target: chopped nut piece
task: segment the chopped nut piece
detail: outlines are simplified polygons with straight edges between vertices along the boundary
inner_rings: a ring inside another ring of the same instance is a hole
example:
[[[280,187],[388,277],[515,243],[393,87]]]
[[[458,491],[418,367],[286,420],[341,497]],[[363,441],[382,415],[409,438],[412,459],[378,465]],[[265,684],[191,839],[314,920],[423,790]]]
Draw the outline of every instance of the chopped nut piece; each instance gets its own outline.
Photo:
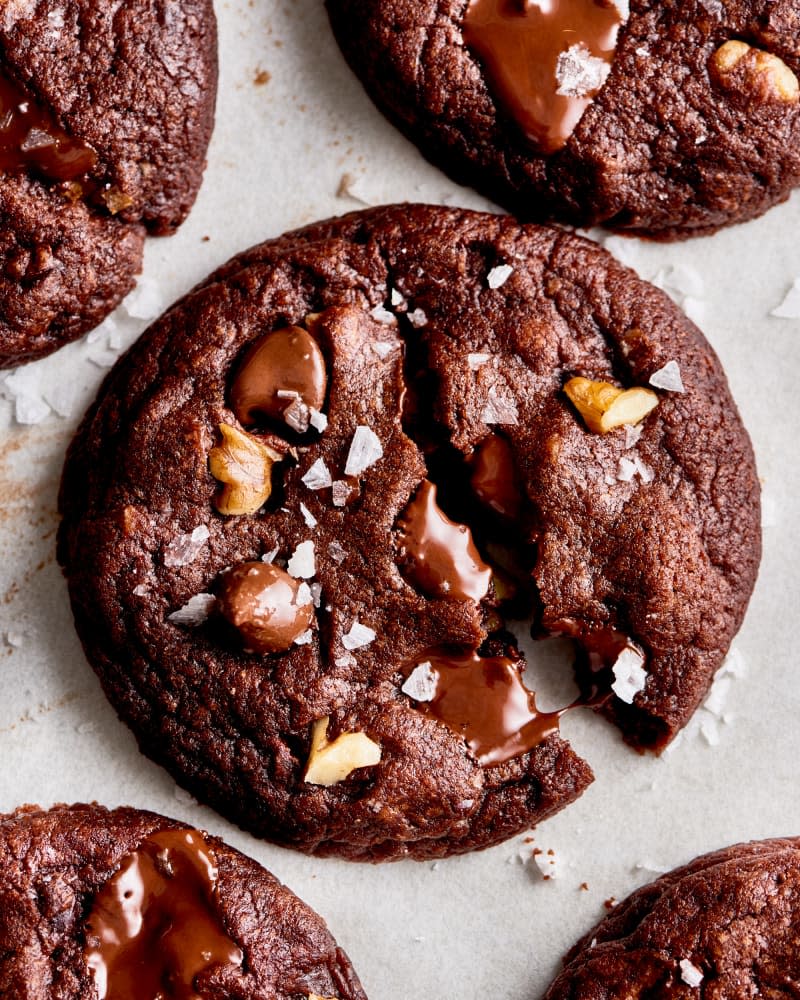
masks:
[[[363,732],[341,733],[331,744],[327,740],[327,733],[329,718],[327,716],[314,722],[312,730],[312,743],[304,780],[308,783],[320,785],[327,787],[344,780],[353,770],[377,764],[381,759],[381,748]]]
[[[124,193],[116,186],[112,186],[107,190],[102,193],[101,197],[112,216],[117,214],[133,204],[133,200],[131,196]]]
[[[569,380],[564,387],[566,394],[580,414],[589,430],[601,434],[624,425],[637,425],[658,405],[658,396],[651,390],[639,387],[623,390],[607,382],[594,381],[581,377],[576,377]]]
[[[778,100],[783,103],[795,104],[800,100],[800,83],[794,73],[779,57],[738,40],[730,40],[717,49],[712,58],[712,68],[720,84],[727,89],[738,91],[744,89],[748,95],[760,101]]]
[[[271,473],[273,463],[282,459],[280,454],[254,437],[229,424],[220,424],[219,428],[222,438],[222,443],[212,448],[209,454],[209,468],[213,477],[225,485],[215,501],[216,509],[223,515],[235,516],[254,513],[264,504],[271,494]]]

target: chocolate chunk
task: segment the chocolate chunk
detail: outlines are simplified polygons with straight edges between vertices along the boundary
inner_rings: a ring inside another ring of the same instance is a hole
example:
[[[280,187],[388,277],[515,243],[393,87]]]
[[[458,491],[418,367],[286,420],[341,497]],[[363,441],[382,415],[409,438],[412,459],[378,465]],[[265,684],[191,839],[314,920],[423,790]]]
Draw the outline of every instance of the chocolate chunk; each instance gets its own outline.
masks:
[[[218,602],[219,611],[238,631],[246,648],[258,653],[277,653],[289,649],[294,642],[309,629],[314,619],[313,603],[308,585],[292,577],[278,566],[261,562],[246,562],[223,573]]]
[[[455,523],[444,514],[436,503],[436,485],[426,480],[421,484],[415,497],[398,519],[398,542],[401,564],[408,579],[430,597],[443,597],[447,599],[480,601],[486,594],[491,582],[491,569],[480,556],[467,526]]]
[[[255,425],[264,417],[288,422],[294,430],[305,431],[309,424],[308,410],[321,410],[324,402],[327,383],[325,361],[318,345],[308,332],[300,327],[293,326],[268,333],[249,349],[231,389],[230,398],[231,407],[238,420],[245,426]],[[305,419],[298,414],[293,418],[303,426],[292,424],[292,416],[298,404],[306,411]]]
[[[622,19],[618,10],[610,0],[547,0],[546,4],[532,0],[470,0],[463,22],[464,40],[483,63],[492,89],[497,93],[498,99],[541,153],[553,153],[565,145],[583,114],[606,79],[613,59],[617,35]]]
[[[190,830],[169,830],[152,834],[134,851],[122,858],[118,870],[103,886],[94,898],[86,923],[85,960],[92,973],[99,999],[123,997],[127,1000],[153,1000],[163,993],[174,1000],[199,1000],[194,981],[204,970],[223,965],[241,966],[244,954],[224,930],[217,901],[218,875],[216,862],[201,832]]]

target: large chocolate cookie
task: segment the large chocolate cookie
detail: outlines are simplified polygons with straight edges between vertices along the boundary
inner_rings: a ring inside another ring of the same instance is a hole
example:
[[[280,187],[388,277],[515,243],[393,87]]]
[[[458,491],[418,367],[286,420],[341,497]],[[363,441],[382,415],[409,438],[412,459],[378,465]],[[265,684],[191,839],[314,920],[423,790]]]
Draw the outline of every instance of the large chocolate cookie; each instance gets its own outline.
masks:
[[[583,696],[617,722],[632,745],[660,749],[701,701],[745,610],[759,559],[758,490],[751,449],[717,359],[700,333],[661,292],[642,282],[595,245],[556,230],[519,226],[509,218],[421,206],[397,206],[322,223],[243,253],[156,322],[110,375],[71,447],[62,483],[60,549],[80,636],[115,708],[134,730],[145,753],[167,766],[191,791],[255,833],[312,851],[368,859],[438,856],[490,845],[528,827],[578,796],[592,775],[558,734],[558,714],[538,713],[520,679],[521,663],[504,620],[532,616],[535,633],[574,636]]]
[[[741,844],[710,853],[640,889],[619,905],[568,954],[565,969],[548,990],[544,1000],[607,1000],[636,997],[683,998],[710,996],[733,1000],[796,995],[800,953],[800,840],[791,838]]]
[[[430,158],[457,179],[476,186],[524,219],[556,219],[580,225],[599,224],[665,238],[685,237],[758,216],[800,184],[800,2],[796,0],[695,0],[651,2],[616,0],[327,0],[331,21],[343,53],[375,102]]]
[[[49,353],[101,321],[131,289],[140,266],[145,233],[167,234],[185,218],[199,189],[213,118],[217,77],[215,20],[211,0],[134,0],[121,6],[90,0],[76,0],[66,6],[57,0],[38,0],[33,4],[6,3],[0,21],[0,192],[0,365],[9,365]]]
[[[110,811],[96,805],[74,805],[42,811],[30,805],[0,819],[0,996],[41,1000],[79,1000],[127,997],[133,1000],[270,997],[279,1000],[364,1000],[365,996],[347,957],[337,946],[322,920],[262,867],[217,839],[156,814],[123,807]]]

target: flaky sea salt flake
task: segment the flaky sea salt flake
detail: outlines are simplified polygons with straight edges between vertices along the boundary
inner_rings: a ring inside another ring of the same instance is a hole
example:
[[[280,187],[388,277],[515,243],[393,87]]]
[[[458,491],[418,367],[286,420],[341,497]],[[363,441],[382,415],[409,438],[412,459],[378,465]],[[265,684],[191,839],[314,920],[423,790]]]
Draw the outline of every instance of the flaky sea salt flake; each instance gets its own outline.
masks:
[[[676,360],[670,360],[660,369],[653,374],[649,379],[649,384],[662,390],[681,393],[685,392],[685,388],[681,376],[679,365]]]
[[[800,319],[800,277],[798,277],[788,291],[780,305],[771,311],[770,315],[777,318],[796,319]]]
[[[380,341],[372,344],[372,348],[381,360],[385,359],[393,350],[396,345],[391,342],[384,342]]]
[[[307,471],[301,478],[301,482],[310,490],[318,490],[330,487],[332,484],[332,478],[329,470],[323,459],[319,458],[311,465]]]
[[[342,480],[333,481],[332,488],[332,502],[335,507],[344,507],[351,492],[351,487],[346,481]]]
[[[625,433],[625,446],[626,450],[629,450],[636,446],[636,445],[640,439],[644,429],[643,424],[633,425],[627,424],[624,425]]]
[[[328,544],[328,553],[335,563],[340,564],[342,563],[346,556],[346,551],[338,541],[334,540]]]
[[[693,988],[699,987],[704,978],[702,971],[698,968],[688,959],[682,959],[679,963],[681,974],[681,980],[689,986]]]
[[[487,274],[487,284],[490,289],[497,289],[504,285],[513,272],[513,266],[506,264],[494,266]]]
[[[467,360],[468,366],[471,371],[477,371],[484,365],[491,360],[492,355],[490,353],[478,352],[474,352],[467,355]]]
[[[301,514],[307,527],[312,528],[316,527],[318,523],[317,519],[314,516],[304,504],[300,502],[299,506]]]
[[[165,547],[163,562],[166,567],[178,567],[187,565],[196,559],[210,535],[207,525],[198,525],[191,532],[179,535]]]
[[[627,704],[632,704],[636,695],[644,689],[648,675],[643,666],[643,657],[635,650],[627,646],[619,655],[613,666],[615,680],[611,687],[614,694],[622,701]]]
[[[348,476],[359,475],[378,461],[383,455],[383,450],[380,440],[372,429],[364,425],[358,425],[355,430],[345,465],[344,474]]]
[[[311,419],[310,409],[295,393],[295,397],[283,411],[283,420],[290,428],[298,433],[305,433],[308,429]]]
[[[299,543],[287,564],[287,572],[293,577],[299,579],[308,579],[314,576],[316,570],[314,544],[313,540],[308,540]]]
[[[190,598],[184,606],[168,615],[168,620],[176,624],[191,627],[197,627],[206,621],[216,601],[214,595],[207,593],[199,593]]]
[[[594,95],[603,86],[610,71],[610,66],[604,59],[594,56],[585,45],[579,43],[572,46],[558,56],[556,67],[557,95],[580,98]]]
[[[140,276],[134,289],[123,301],[123,307],[129,316],[133,318],[147,320],[153,319],[163,312],[165,301],[161,290],[157,282],[151,278]]]
[[[390,295],[390,299],[392,306],[397,307],[405,305],[406,301],[404,297],[401,292],[397,288],[392,288]]]
[[[279,546],[275,546],[273,549],[266,553],[261,556],[261,561],[268,564],[272,564],[278,554],[279,550]]]
[[[723,662],[719,672],[723,676],[728,675],[737,678],[743,678],[747,673],[747,663],[740,650],[736,647],[731,647],[726,657]]]
[[[417,702],[431,702],[437,693],[437,678],[429,660],[417,665],[407,678],[401,688],[402,692]]]
[[[311,426],[321,434],[327,429],[328,423],[328,418],[324,413],[312,407],[309,410],[309,422]]]
[[[622,482],[631,482],[637,473],[637,469],[635,463],[630,459],[623,456],[619,460],[618,470],[616,475],[616,479]]]
[[[408,312],[407,317],[413,328],[421,328],[427,325],[428,321],[426,314],[421,308],[417,308],[412,311]]]
[[[518,412],[516,404],[513,399],[500,397],[493,386],[488,392],[488,398],[481,415],[481,420],[488,425],[494,424],[513,425],[518,425]]]
[[[373,319],[382,324],[387,325],[393,324],[397,322],[395,315],[381,304],[378,304],[369,312]]]
[[[309,628],[294,639],[294,644],[299,646],[311,644],[313,638],[313,630]]]
[[[634,454],[633,461],[637,472],[642,482],[647,484],[653,481],[655,475],[652,469],[643,461],[639,455]]]
[[[350,651],[361,648],[368,645],[375,640],[376,634],[372,629],[364,625],[355,619],[352,624],[349,632],[342,636],[342,644],[344,648]]]

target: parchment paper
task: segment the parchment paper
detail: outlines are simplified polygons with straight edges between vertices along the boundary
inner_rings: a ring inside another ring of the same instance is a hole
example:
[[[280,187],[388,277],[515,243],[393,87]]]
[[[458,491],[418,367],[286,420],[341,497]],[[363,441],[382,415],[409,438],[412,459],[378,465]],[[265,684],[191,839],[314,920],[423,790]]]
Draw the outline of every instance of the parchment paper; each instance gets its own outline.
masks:
[[[796,779],[800,742],[800,686],[795,649],[798,599],[798,381],[800,377],[800,321],[770,317],[800,273],[800,198],[774,210],[764,218],[707,239],[667,246],[616,238],[609,245],[645,277],[657,278],[688,304],[725,364],[735,397],[755,443],[765,498],[764,555],[760,578],[726,678],[672,752],[659,759],[631,752],[607,724],[585,711],[566,718],[562,729],[595,769],[597,780],[579,802],[535,831],[533,844],[521,837],[493,850],[435,864],[401,863],[379,867],[315,860],[256,841],[189,799],[163,771],[139,755],[133,738],[108,706],[74,634],[64,583],[54,559],[57,483],[66,446],[108,363],[147,325],[128,311],[152,317],[232,253],[284,230],[368,204],[411,199],[488,208],[484,199],[447,181],[383,120],[347,69],[335,47],[319,0],[231,0],[220,5],[221,75],[217,120],[205,181],[193,215],[174,238],[149,241],[141,289],[89,343],[84,340],[13,376],[0,411],[0,811],[28,802],[92,800],[151,808],[206,828],[260,860],[321,913],[353,960],[372,1000],[411,1000],[420,996],[515,1000],[540,997],[569,945],[605,912],[603,903],[706,850],[748,838],[800,833],[800,801]],[[538,846],[556,875],[545,881],[530,853]],[[14,414],[28,418],[38,410],[41,421],[20,426]]]

